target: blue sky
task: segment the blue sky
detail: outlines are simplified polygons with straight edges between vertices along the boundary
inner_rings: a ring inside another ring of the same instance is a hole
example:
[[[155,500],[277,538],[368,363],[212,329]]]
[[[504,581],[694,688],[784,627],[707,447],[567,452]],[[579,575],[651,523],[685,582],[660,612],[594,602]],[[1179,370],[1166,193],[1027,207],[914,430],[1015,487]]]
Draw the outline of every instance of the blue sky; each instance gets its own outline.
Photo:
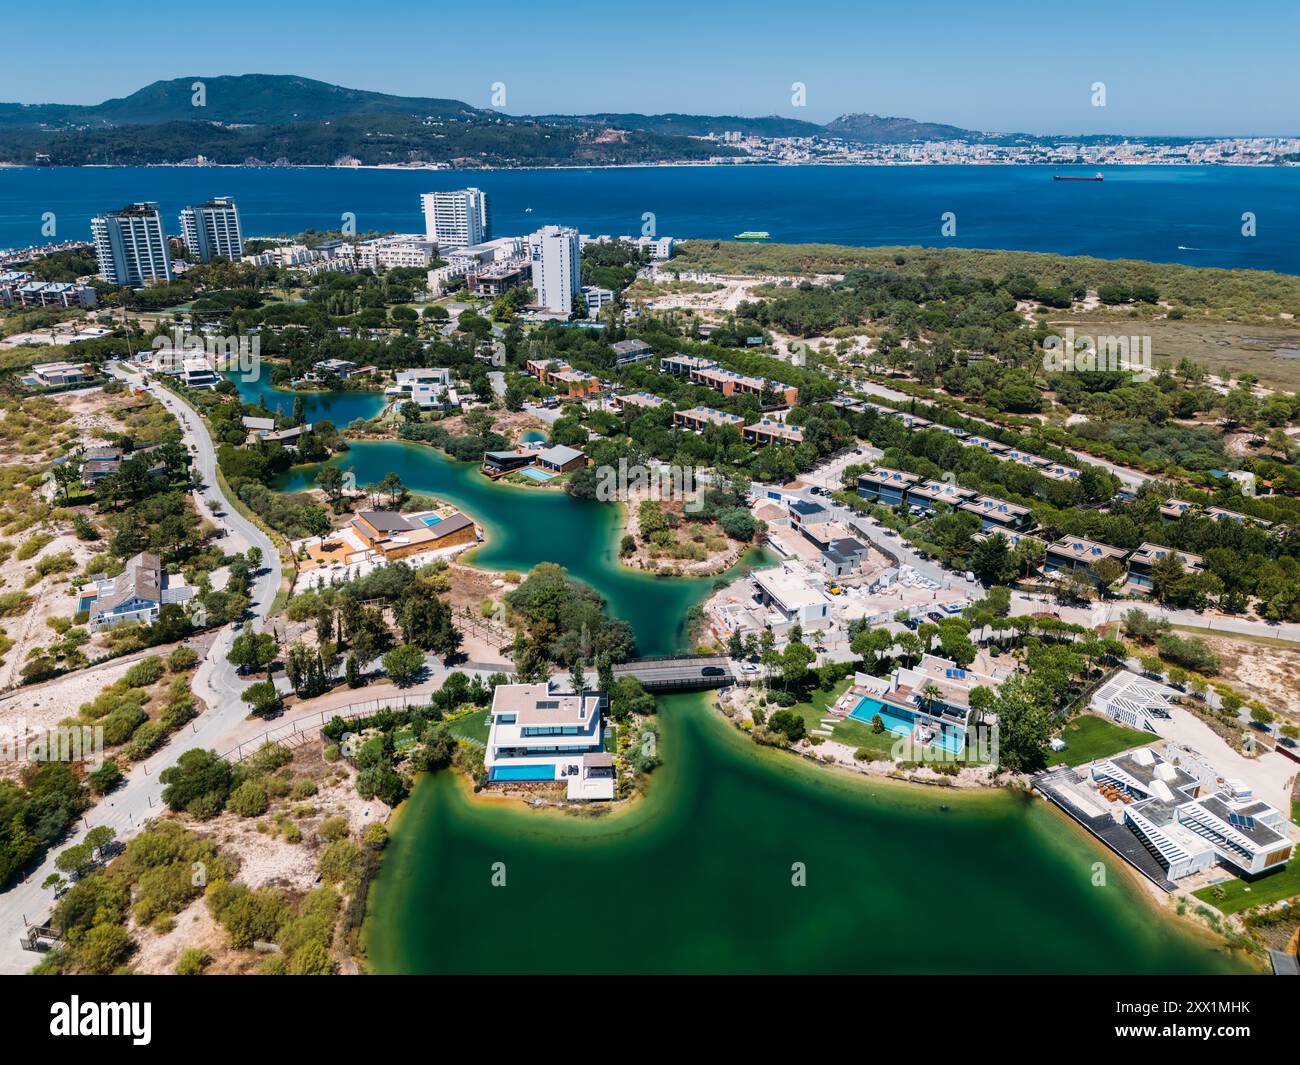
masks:
[[[499,0],[484,4],[397,0],[362,5],[353,0],[234,0],[197,4],[141,0],[107,9],[101,0],[61,0],[56,27],[47,5],[10,5],[0,55],[0,101],[90,103],[122,95],[160,78],[237,73],[294,73],[356,88],[457,99],[488,107],[493,82],[506,83],[508,113],[620,111],[790,115],[821,122],[850,110],[899,115],[989,130],[1153,134],[1276,134],[1300,132],[1300,66],[1293,56],[1300,14],[1297,0],[1071,2],[807,0],[660,0],[651,4],[570,0],[564,4]],[[1090,85],[1105,82],[1107,106],[1092,107]],[[791,84],[806,84],[806,107],[791,106]],[[104,60],[113,55],[131,56],[129,65]]]

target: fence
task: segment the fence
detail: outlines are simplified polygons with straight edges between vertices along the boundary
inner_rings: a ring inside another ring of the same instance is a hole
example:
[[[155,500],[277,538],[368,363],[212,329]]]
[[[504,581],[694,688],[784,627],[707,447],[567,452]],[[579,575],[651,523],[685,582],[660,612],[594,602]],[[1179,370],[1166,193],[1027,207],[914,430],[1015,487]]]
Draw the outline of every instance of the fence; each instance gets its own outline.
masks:
[[[318,712],[284,722],[263,732],[260,736],[243,742],[222,755],[223,759],[236,764],[255,752],[267,743],[285,743],[304,742],[314,736],[333,718],[338,717],[346,721],[367,717],[383,709],[404,709],[410,707],[427,706],[431,700],[428,695],[401,695],[388,698],[368,700]]]

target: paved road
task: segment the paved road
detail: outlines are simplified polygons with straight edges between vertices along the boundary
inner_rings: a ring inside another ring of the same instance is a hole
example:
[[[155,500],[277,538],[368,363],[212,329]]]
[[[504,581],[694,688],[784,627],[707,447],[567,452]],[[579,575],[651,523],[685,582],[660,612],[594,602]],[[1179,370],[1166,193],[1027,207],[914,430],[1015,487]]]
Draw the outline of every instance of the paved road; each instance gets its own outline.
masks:
[[[104,824],[115,829],[119,840],[126,840],[162,809],[159,774],[186,750],[197,747],[225,750],[231,745],[225,741],[245,721],[248,707],[238,698],[247,684],[225,659],[235,633],[228,625],[216,638],[194,676],[192,689],[208,708],[148,760],[133,767],[121,787],[84,813],[83,819],[69,837],[52,849],[43,863],[0,897],[0,973],[21,973],[31,967],[39,956],[20,950],[19,939],[27,922],[42,923],[53,900],[52,892],[39,886],[54,869],[54,855],[68,846],[80,841],[88,828]],[[224,516],[211,518],[218,527],[227,529],[231,537],[230,551],[244,551],[249,545],[261,548],[265,565],[253,581],[251,608],[256,628],[265,623],[279,584],[279,555],[274,545],[264,533],[233,509],[217,487],[213,443],[197,413],[179,398],[157,385],[150,390],[180,421],[186,446],[194,444],[194,468],[205,489],[196,492],[201,512],[212,515],[206,500],[211,499]],[[136,387],[144,386],[139,376],[121,369],[111,371]]]
[[[622,663],[612,667],[615,676],[629,675],[636,676],[650,690],[662,687],[674,688],[693,683],[702,686],[724,686],[734,682],[730,661],[722,656],[701,656],[692,658],[669,659]],[[704,669],[717,670],[721,672],[708,675],[703,674]]]

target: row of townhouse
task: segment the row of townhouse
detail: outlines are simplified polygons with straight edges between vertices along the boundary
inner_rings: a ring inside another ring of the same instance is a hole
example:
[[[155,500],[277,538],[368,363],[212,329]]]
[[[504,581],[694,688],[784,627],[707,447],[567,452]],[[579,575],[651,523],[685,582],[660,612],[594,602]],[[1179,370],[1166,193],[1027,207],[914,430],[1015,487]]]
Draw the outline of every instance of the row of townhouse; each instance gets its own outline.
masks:
[[[1160,513],[1163,521],[1177,521],[1188,515],[1200,515],[1222,522],[1230,521],[1240,524],[1254,524],[1266,529],[1272,527],[1272,523],[1268,521],[1224,508],[1216,506],[1201,508],[1197,504],[1171,497],[1160,506]]]
[[[66,308],[78,307],[85,309],[91,309],[97,306],[97,296],[93,287],[76,283],[45,281],[33,278],[26,271],[0,273],[0,306],[25,308],[54,306]]]
[[[659,359],[660,372],[686,377],[691,383],[705,386],[720,392],[725,396],[748,395],[759,397],[771,397],[775,405],[792,406],[798,401],[798,388],[763,376],[747,375],[724,369],[717,361],[679,353]]]
[[[804,442],[803,429],[776,419],[762,418],[748,425],[743,417],[704,406],[697,406],[687,410],[674,412],[674,424],[678,427],[701,433],[711,425],[731,426],[740,431],[744,442],[756,446],[767,446],[774,443],[797,444]]]
[[[839,396],[831,403],[840,409],[855,412],[871,409],[883,416],[895,418],[908,428],[919,431],[933,429],[947,433],[960,441],[963,446],[980,448],[1006,461],[1013,461],[1032,468],[1049,478],[1056,480],[1073,480],[1080,476],[1080,471],[1076,468],[976,434],[972,434],[963,429],[934,422],[921,416],[867,401],[857,401],[845,396]]]
[[[600,391],[604,386],[599,378],[587,372],[576,370],[565,361],[554,359],[529,359],[526,364],[527,372],[536,378],[542,385],[553,388],[568,398],[580,398]]]
[[[949,482],[932,480],[922,481],[917,475],[878,465],[874,470],[859,476],[858,495],[885,506],[909,506],[923,513],[933,513],[938,505],[943,504],[967,511],[979,517],[983,531],[1012,533],[1024,530],[1029,524],[1031,513],[1028,507],[994,497],[984,496]]]
[[[1144,593],[1152,589],[1152,570],[1157,564],[1170,557],[1176,557],[1186,572],[1197,572],[1203,570],[1203,561],[1200,556],[1148,542],[1131,551],[1072,535],[1068,535],[1047,546],[1044,567],[1046,573],[1069,574],[1082,573],[1095,582],[1100,580],[1095,566],[1104,559],[1110,559],[1127,568],[1127,587],[1130,591]]]

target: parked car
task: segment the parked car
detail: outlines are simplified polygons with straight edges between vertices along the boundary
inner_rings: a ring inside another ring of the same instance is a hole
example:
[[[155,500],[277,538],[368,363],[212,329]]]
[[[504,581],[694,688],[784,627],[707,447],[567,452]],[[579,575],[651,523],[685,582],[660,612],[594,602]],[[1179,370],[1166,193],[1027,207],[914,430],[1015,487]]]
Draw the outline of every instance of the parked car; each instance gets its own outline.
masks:
[[[926,617],[933,622],[938,622],[946,619],[944,615],[938,611],[933,610],[926,613]]]

